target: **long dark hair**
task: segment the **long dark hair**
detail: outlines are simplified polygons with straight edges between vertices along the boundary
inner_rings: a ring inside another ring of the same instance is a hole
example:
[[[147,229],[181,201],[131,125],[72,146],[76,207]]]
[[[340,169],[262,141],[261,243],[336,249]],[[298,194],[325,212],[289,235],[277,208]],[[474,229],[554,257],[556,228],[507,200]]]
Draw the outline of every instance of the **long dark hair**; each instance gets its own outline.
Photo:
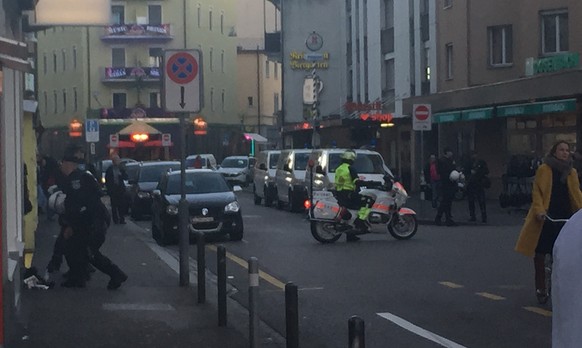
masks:
[[[565,144],[569,147],[567,148],[570,149],[570,145],[567,141],[561,140],[559,141],[558,141],[551,147],[549,152],[548,155],[554,157],[555,157],[556,151],[557,151],[557,147],[561,144]]]

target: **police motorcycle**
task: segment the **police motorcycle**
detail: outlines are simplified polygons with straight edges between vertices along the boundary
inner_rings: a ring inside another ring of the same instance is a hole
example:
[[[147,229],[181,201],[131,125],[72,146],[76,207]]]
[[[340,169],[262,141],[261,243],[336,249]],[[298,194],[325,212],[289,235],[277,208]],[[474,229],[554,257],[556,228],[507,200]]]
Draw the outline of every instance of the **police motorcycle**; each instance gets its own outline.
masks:
[[[418,224],[415,210],[403,206],[409,196],[401,183],[386,175],[383,182],[371,181],[359,182],[359,193],[371,203],[371,210],[366,222],[369,228],[368,232],[362,232],[354,227],[354,222],[358,215],[359,207],[344,207],[339,205],[334,190],[313,191],[311,195],[311,201],[305,204],[308,209],[308,219],[311,225],[311,234],[319,242],[324,244],[336,242],[343,233],[363,234],[370,233],[386,233],[385,226],[390,235],[396,239],[403,240],[412,238],[417,232]],[[377,227],[383,227],[380,231]]]

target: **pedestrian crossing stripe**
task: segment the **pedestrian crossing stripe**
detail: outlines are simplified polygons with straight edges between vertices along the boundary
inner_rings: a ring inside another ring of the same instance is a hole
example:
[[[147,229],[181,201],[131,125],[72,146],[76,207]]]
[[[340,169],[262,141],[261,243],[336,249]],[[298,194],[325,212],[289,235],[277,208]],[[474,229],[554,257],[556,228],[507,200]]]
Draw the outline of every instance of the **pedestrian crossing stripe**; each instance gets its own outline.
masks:
[[[525,310],[538,314],[548,317],[552,317],[552,311],[545,310],[541,308],[537,307],[523,307]]]
[[[442,281],[438,283],[440,284],[447,287],[455,289],[458,288],[463,288],[464,286],[462,285],[447,281]]]
[[[491,300],[497,300],[495,301],[504,300],[507,299],[504,297],[489,293],[485,292],[479,292],[475,294],[477,295]]]

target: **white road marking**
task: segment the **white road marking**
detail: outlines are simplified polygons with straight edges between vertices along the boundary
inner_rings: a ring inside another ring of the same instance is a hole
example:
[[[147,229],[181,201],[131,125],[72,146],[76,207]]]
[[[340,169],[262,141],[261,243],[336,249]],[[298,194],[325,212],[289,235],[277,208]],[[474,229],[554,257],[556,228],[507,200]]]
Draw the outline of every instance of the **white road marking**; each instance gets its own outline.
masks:
[[[101,306],[104,310],[113,311],[174,311],[175,309],[174,307],[168,304],[158,303],[105,303]]]
[[[308,287],[304,288],[299,288],[298,291],[309,291],[320,290],[324,290],[324,288],[322,287]]]
[[[264,216],[258,215],[243,215],[243,218],[261,218]]]
[[[431,332],[413,324],[401,318],[390,313],[376,313],[380,316],[411,332],[422,337],[434,342],[442,346],[449,348],[467,348],[447,339]]]
[[[550,311],[537,307],[523,307],[525,310],[548,317],[552,317],[552,311]]]
[[[475,294],[477,295],[491,300],[493,300],[497,301],[501,300],[505,300],[506,298],[501,296],[485,292],[479,292]]]
[[[464,286],[462,285],[447,281],[442,281],[438,283],[440,284],[447,287],[456,289],[457,288],[463,288]]]

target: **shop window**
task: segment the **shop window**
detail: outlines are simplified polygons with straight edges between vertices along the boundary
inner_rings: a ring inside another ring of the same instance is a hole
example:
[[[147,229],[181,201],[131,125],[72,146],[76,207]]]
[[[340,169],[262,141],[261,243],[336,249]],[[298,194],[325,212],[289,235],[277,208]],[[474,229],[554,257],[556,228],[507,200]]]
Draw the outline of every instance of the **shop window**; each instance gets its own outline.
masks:
[[[489,44],[489,64],[492,66],[505,66],[513,63],[512,50],[512,25],[505,25],[503,26],[494,26],[488,28]]]
[[[508,138],[508,150],[510,154],[530,154],[535,153],[536,149],[536,134],[511,134]]]
[[[542,147],[544,151],[548,151],[557,141],[564,141],[570,144],[571,150],[576,147],[576,135],[575,131],[570,133],[547,133],[542,136]]]
[[[550,54],[554,53],[565,52],[569,50],[569,45],[568,38],[569,40],[568,25],[568,11],[550,11],[550,12],[541,12],[541,38],[542,54]]]

